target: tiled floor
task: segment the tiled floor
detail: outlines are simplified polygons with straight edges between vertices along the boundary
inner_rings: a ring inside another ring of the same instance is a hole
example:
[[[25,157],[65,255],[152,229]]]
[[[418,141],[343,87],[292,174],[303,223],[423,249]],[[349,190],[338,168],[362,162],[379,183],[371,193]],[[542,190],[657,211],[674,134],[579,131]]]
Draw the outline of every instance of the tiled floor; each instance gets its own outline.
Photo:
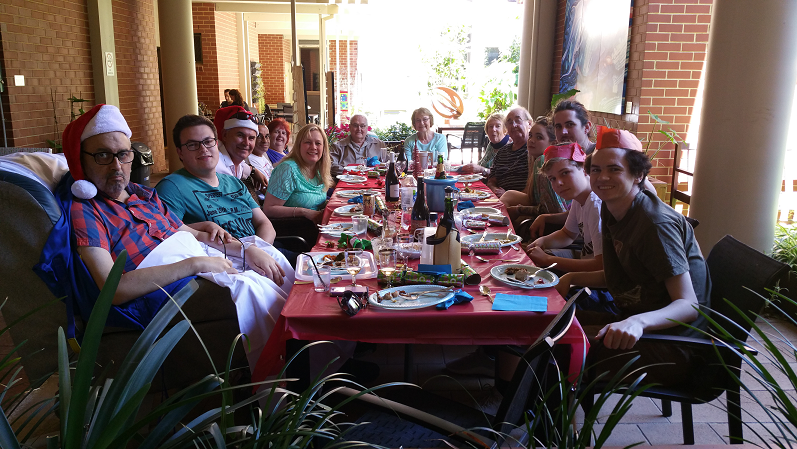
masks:
[[[471,346],[453,346],[415,345],[414,350],[415,363],[414,383],[447,397],[470,404],[476,399],[485,411],[495,413],[502,396],[495,390],[493,378],[458,376],[448,376],[444,371],[445,364],[476,349]],[[674,403],[672,417],[662,417],[660,401],[644,398],[636,398],[632,407],[609,437],[607,446],[624,446],[640,442],[644,445],[670,445],[683,444],[680,404]],[[727,415],[724,408],[724,395],[720,399],[708,404],[693,406],[693,416],[696,444],[709,445],[728,444],[727,431]],[[381,375],[374,384],[403,380],[404,345],[379,345],[375,352],[362,358],[379,364],[381,368]],[[772,428],[773,417],[768,416],[764,408],[743,392],[743,411],[746,415],[744,435],[750,442],[759,443],[766,434],[762,432],[765,426]],[[772,331],[773,335],[781,334],[785,340],[797,347],[797,329],[791,323],[773,318],[778,331]],[[772,399],[761,394],[763,388],[748,374],[742,377],[764,406],[772,406]],[[783,373],[778,373],[775,377],[779,384],[795,398],[794,387]],[[617,399],[613,398],[604,406],[602,413],[608,414]],[[596,424],[596,430],[600,430],[605,422],[605,414]],[[792,363],[792,367],[797,370],[797,363]],[[751,346],[759,346],[748,341]],[[794,356],[788,359],[794,361]]]

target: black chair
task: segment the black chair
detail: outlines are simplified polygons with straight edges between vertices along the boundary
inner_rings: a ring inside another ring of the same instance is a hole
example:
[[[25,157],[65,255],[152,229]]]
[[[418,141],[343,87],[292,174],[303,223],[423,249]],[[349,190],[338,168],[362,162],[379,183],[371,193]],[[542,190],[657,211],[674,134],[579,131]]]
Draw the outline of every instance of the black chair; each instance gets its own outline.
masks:
[[[297,217],[293,218],[269,218],[275,230],[276,234],[275,242],[279,241],[283,247],[295,252],[303,252],[310,251],[317,241],[319,234],[318,226],[313,221],[303,217]]]
[[[775,260],[740,242],[727,234],[712,249],[707,259],[712,284],[710,317],[715,320],[739,342],[745,342],[751,328],[726,300],[737,307],[753,320],[765,305],[766,289],[771,288],[788,272],[788,266]],[[664,344],[674,344],[694,348],[702,348],[709,359],[708,363],[699,365],[691,377],[700,381],[691,381],[686,385],[651,387],[640,395],[662,400],[663,416],[672,416],[671,402],[675,401],[681,404],[684,444],[694,444],[694,434],[691,404],[707,403],[726,393],[730,443],[743,444],[743,433],[739,385],[722,365],[723,361],[732,372],[740,373],[742,360],[738,354],[721,344],[717,345],[722,357],[722,362],[715,357],[714,340],[657,334],[645,334],[639,341],[654,341]],[[710,334],[719,335],[714,329],[709,329]],[[584,403],[585,409],[591,408],[591,403]]]
[[[463,158],[462,162],[464,163],[464,149],[471,149],[471,162],[477,162],[481,159],[483,151],[486,147],[488,140],[484,130],[485,122],[468,122],[465,126],[462,137],[451,134],[446,134],[446,137],[449,149],[461,149]],[[459,145],[454,145],[449,138],[455,138],[460,140]],[[478,154],[476,161],[473,160],[473,150],[477,150]]]
[[[490,447],[494,444],[500,445],[513,429],[522,424],[530,402],[540,400],[547,391],[546,385],[554,385],[558,380],[549,383],[546,378],[553,359],[552,350],[557,341],[563,337],[573,323],[575,314],[574,300],[570,300],[535,342],[522,355],[522,359],[515,370],[508,393],[504,395],[495,417],[487,415],[482,411],[417,388],[407,387],[379,391],[379,396],[370,393],[360,396],[356,402],[367,406],[368,411],[359,421],[368,423],[356,427],[345,435],[348,441],[367,441],[371,444],[387,447],[397,447],[401,445],[409,447],[451,447],[440,439],[449,437],[459,442],[480,447]],[[350,397],[361,392],[344,386],[337,392]],[[492,428],[495,432],[474,429],[479,428]]]

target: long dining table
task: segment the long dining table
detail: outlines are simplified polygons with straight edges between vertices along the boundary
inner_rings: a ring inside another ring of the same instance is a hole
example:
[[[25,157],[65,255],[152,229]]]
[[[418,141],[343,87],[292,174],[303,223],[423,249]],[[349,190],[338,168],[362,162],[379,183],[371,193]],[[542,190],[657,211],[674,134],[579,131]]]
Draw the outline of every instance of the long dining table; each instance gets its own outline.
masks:
[[[461,258],[480,274],[482,282],[478,285],[467,285],[462,288],[474,297],[473,301],[453,305],[444,311],[433,307],[411,310],[387,310],[376,307],[367,307],[352,317],[343,312],[335,298],[314,291],[312,283],[294,285],[280,316],[253,372],[252,381],[257,382],[278,373],[285,363],[287,356],[298,348],[296,341],[340,340],[395,344],[490,345],[530,345],[566,303],[555,288],[525,290],[509,286],[490,277],[490,269],[502,263],[534,264],[522,250],[505,247],[501,255],[481,255],[489,262],[483,262],[465,253]],[[493,311],[493,302],[479,293],[479,285],[488,286],[493,294],[500,293],[545,297],[547,301],[547,312],[505,311]],[[348,199],[337,194],[341,191],[355,189],[385,189],[370,177],[365,183],[352,184],[340,181],[326,206],[322,223],[350,222],[352,218],[336,215],[333,210],[348,204]],[[581,325],[576,320],[559,343],[571,346],[570,373],[577,372],[588,348]],[[506,208],[481,181],[471,184],[471,189],[489,192],[489,197],[473,204],[497,208],[506,216]],[[312,252],[336,252],[327,246],[328,240],[337,243],[338,239],[321,233]],[[368,286],[371,292],[378,291],[377,279],[363,279],[358,276],[357,283]],[[490,232],[507,232],[508,226],[490,226]],[[471,233],[463,228],[462,236]],[[348,279],[335,285],[346,285]],[[417,267],[417,259],[409,263]],[[377,237],[369,231],[368,238]]]

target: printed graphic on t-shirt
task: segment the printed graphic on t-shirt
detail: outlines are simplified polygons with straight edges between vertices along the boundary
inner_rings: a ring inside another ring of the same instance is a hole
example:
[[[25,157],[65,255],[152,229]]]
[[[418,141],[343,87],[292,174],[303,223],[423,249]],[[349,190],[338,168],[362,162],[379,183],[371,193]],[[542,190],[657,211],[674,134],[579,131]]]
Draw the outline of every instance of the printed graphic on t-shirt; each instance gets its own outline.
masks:
[[[591,257],[594,253],[593,242],[586,242],[584,231],[584,225],[583,221],[578,223],[578,238],[585,242],[582,248],[581,253],[581,258],[587,258]]]
[[[250,195],[246,189],[241,189],[237,191],[225,194],[217,190],[207,191],[194,191],[195,196],[201,206],[207,221],[212,221],[220,225],[221,227],[235,236],[248,236],[255,235],[255,231],[251,221],[252,211],[248,207],[247,202],[240,199],[243,195]]]

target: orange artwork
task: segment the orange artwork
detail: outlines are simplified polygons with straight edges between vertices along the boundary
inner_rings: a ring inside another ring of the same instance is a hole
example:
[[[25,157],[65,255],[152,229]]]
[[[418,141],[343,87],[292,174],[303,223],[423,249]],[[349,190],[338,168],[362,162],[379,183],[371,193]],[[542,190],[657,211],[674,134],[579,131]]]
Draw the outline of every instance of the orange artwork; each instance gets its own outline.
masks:
[[[442,86],[435,87],[435,96],[432,101],[432,108],[442,117],[448,119],[457,119],[464,113],[464,105],[462,99],[455,91],[450,88]]]

